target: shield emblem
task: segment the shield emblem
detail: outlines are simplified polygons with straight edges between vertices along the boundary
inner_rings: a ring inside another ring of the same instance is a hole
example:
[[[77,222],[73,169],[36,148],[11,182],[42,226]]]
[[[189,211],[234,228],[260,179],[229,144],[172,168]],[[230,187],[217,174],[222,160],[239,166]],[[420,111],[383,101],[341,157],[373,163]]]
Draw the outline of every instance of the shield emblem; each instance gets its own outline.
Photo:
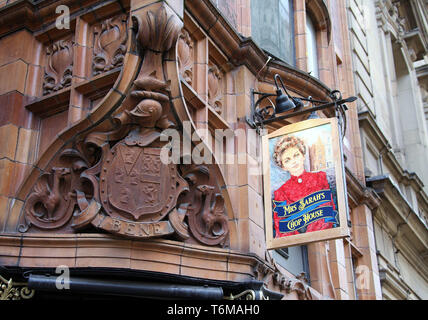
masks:
[[[144,147],[127,145],[122,142],[115,145],[108,154],[102,168],[100,186],[100,197],[104,207],[109,215],[116,217],[131,217],[136,221],[157,221],[163,218],[174,206],[176,199],[177,177],[176,166],[172,164],[167,165],[162,163],[160,157],[161,148]]]

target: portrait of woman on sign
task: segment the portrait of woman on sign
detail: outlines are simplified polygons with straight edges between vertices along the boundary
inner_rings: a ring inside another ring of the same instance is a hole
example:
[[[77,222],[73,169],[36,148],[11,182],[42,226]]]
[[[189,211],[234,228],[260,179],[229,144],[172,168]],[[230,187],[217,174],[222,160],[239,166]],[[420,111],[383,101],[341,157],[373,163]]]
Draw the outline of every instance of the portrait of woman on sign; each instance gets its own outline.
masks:
[[[337,199],[337,156],[333,150],[332,127],[330,123],[284,134],[279,134],[268,139],[269,179],[268,187],[265,192],[269,190],[271,209],[272,238],[276,239],[283,238],[338,228],[340,224]]]

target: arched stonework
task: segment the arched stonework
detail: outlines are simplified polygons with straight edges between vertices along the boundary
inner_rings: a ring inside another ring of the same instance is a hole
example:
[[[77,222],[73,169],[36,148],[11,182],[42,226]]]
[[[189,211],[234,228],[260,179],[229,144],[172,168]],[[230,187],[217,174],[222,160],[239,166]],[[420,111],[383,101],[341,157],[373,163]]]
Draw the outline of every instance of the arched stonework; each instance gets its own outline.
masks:
[[[46,150],[21,187],[16,198],[24,202],[17,227],[18,232],[52,232],[57,233],[94,232],[98,229],[127,238],[140,239],[163,237],[212,246],[237,246],[234,215],[222,174],[211,149],[207,145],[212,161],[205,165],[164,163],[160,158],[168,142],[161,138],[165,129],[176,129],[182,135],[183,121],[189,121],[193,132],[196,128],[183,97],[179,74],[180,68],[176,46],[183,23],[165,2],[158,2],[132,12],[128,24],[127,51],[124,57],[122,70],[112,89],[86,117],[73,126],[61,132]],[[115,64],[117,53],[112,53],[113,59],[102,60],[103,69]],[[100,57],[97,69],[102,70]],[[101,57],[101,51],[95,55]]]
[[[330,42],[331,36],[331,21],[329,11],[324,1],[322,0],[306,0],[306,10],[310,15],[315,25],[316,30],[326,31],[327,33],[328,42]]]

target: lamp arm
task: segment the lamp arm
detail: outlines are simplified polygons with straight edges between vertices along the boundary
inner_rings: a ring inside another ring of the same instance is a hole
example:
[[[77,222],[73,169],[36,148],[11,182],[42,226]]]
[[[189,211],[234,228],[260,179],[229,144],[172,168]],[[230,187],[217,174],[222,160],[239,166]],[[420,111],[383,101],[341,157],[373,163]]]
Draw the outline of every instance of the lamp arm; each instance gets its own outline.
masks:
[[[281,90],[280,89],[278,85],[277,80],[278,78],[286,94],[290,99],[291,97],[288,92],[280,76],[278,75],[280,74],[275,74],[274,78],[275,84],[277,88],[277,90]]]

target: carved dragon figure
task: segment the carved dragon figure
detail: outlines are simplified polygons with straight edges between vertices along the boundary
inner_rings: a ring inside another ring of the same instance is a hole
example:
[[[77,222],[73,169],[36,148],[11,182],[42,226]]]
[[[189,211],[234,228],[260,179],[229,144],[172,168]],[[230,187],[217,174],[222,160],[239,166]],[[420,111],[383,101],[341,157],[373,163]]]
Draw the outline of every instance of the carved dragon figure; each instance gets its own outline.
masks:
[[[32,196],[39,206],[34,206],[40,210],[34,211],[34,215],[41,219],[50,221],[55,220],[55,213],[64,195],[61,194],[60,185],[63,180],[64,180],[66,175],[70,174],[70,168],[61,168],[55,167],[52,168],[53,174],[44,174],[35,186],[34,192]],[[53,180],[51,183],[48,181]]]

